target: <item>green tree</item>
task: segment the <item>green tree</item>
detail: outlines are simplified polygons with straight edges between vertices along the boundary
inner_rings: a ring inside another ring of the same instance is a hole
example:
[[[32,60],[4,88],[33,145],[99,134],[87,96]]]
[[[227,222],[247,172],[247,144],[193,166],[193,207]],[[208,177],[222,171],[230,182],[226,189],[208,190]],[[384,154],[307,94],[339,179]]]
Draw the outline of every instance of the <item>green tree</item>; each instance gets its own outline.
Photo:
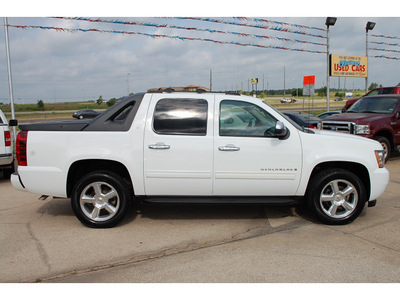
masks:
[[[294,97],[301,96],[303,96],[303,89],[294,89],[291,91],[291,95]]]
[[[38,99],[37,104],[38,109],[43,111],[44,109],[44,104],[43,100],[39,100]]]
[[[369,90],[370,90],[374,89],[378,87],[378,83],[371,83],[368,89]]]
[[[326,96],[327,94],[327,87],[326,86],[319,89],[318,90],[318,96]]]
[[[111,99],[106,103],[108,107],[109,107],[113,106],[116,102],[116,98],[113,98]]]
[[[100,95],[98,99],[97,98],[96,103],[100,106],[103,102],[103,97]]]

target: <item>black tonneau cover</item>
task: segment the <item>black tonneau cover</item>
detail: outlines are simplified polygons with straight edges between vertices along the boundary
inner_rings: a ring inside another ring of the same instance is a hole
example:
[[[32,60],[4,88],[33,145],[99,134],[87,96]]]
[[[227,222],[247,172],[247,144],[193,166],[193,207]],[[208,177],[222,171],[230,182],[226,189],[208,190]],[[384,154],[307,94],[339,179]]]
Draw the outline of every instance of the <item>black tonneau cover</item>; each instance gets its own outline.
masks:
[[[140,93],[126,98],[116,104],[93,119],[85,121],[64,121],[56,122],[38,123],[19,125],[20,130],[33,131],[128,131],[133,121],[142,99],[143,99],[144,93]]]
[[[39,131],[80,131],[87,127],[90,121],[59,121],[61,122],[56,122],[38,123],[19,125],[20,130]]]

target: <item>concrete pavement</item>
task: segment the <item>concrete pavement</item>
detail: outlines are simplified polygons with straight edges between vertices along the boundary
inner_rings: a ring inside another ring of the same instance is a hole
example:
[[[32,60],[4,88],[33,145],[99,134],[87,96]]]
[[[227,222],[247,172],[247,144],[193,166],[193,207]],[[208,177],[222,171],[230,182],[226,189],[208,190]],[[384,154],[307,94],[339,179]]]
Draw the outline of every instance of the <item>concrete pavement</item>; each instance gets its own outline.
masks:
[[[0,282],[314,282],[400,282],[400,156],[388,161],[387,167],[391,173],[390,182],[384,195],[379,199],[376,207],[366,209],[356,221],[346,226],[324,226],[312,219],[307,212],[288,208],[251,206],[186,206],[146,205],[132,209],[119,227],[108,229],[91,229],[80,224],[73,214],[69,200],[52,199],[37,201],[39,195],[14,191],[8,181],[0,180]]]

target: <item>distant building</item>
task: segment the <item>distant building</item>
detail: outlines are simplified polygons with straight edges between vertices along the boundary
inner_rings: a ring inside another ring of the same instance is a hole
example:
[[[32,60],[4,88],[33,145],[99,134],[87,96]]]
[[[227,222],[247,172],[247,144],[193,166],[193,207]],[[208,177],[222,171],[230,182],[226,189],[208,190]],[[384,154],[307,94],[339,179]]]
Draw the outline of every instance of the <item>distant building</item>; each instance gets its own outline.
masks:
[[[208,92],[210,91],[210,89],[203,86],[191,85],[184,87],[166,87],[154,88],[147,90],[150,92],[160,92],[164,91],[168,89],[173,89],[174,91],[181,92],[194,92],[198,89],[202,89]]]

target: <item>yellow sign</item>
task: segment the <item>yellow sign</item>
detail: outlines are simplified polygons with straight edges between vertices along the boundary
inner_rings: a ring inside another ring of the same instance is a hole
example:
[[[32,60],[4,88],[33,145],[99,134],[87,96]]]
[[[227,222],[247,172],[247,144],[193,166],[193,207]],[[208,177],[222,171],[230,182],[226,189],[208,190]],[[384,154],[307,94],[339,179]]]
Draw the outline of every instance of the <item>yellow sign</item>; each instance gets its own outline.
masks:
[[[368,71],[368,61],[366,56],[341,55],[331,54],[330,57],[330,76],[343,77],[367,77]]]

